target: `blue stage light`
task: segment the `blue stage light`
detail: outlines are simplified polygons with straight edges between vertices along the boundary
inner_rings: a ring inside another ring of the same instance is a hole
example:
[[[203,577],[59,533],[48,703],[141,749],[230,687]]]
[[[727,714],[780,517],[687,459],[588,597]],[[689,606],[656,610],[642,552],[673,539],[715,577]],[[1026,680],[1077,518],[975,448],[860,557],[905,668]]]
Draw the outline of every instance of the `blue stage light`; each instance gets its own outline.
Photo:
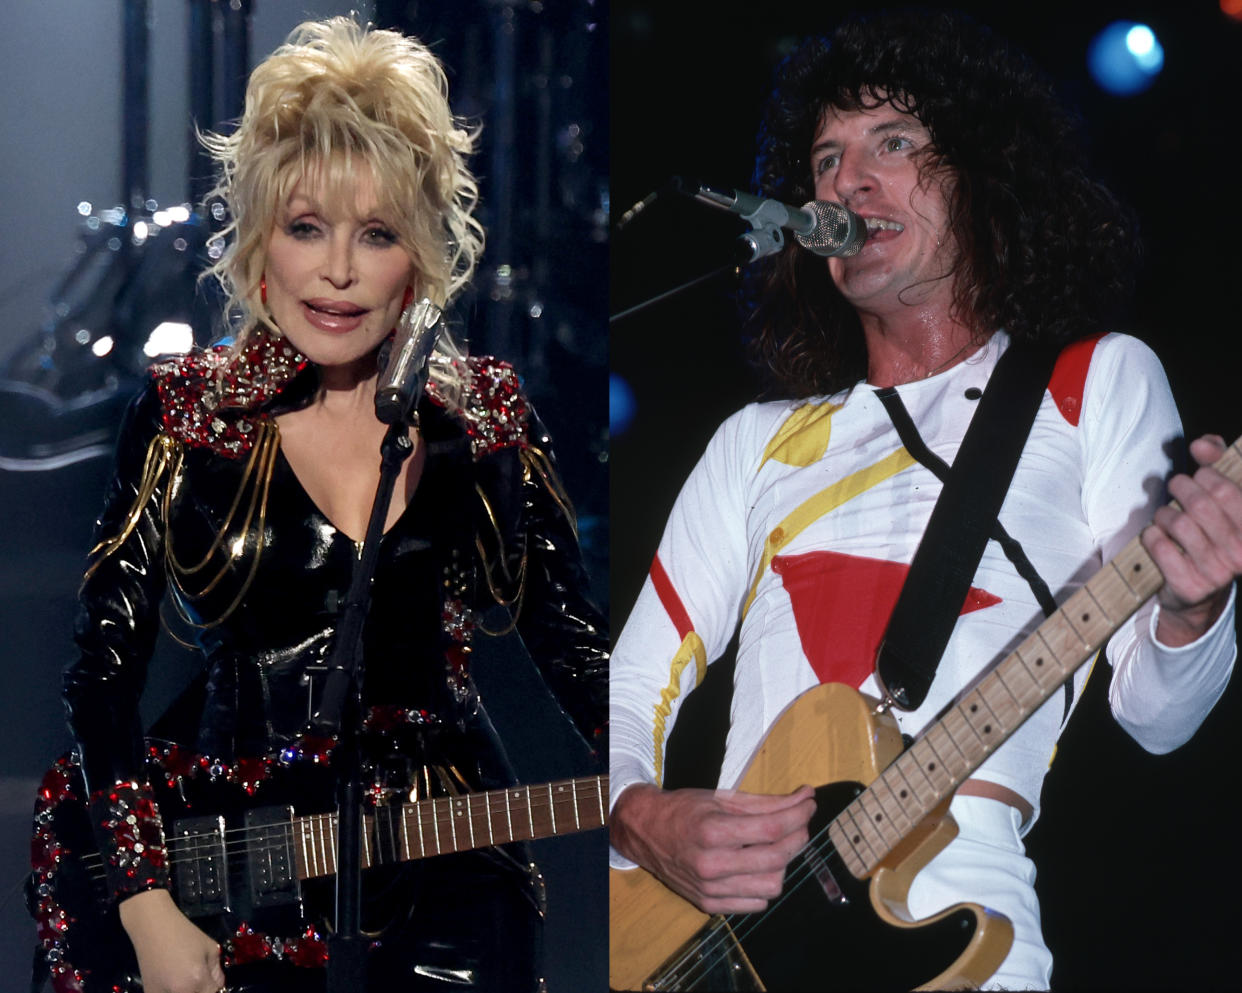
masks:
[[[633,390],[621,376],[614,373],[609,375],[609,418],[610,436],[616,438],[625,432],[632,422],[636,413],[637,403]]]
[[[1097,84],[1106,91],[1119,96],[1129,96],[1142,92],[1150,87],[1163,67],[1164,55],[1162,46],[1150,26],[1129,21],[1117,21],[1104,28],[1093,40],[1088,51],[1088,67]]]

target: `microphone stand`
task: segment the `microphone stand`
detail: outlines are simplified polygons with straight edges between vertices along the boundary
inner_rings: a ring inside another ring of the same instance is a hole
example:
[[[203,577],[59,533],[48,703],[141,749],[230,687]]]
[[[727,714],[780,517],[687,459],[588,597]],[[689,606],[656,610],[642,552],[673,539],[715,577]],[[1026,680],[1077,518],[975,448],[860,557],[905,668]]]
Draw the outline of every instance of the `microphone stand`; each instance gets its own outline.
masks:
[[[784,236],[780,225],[783,218],[773,211],[780,206],[773,201],[763,201],[753,198],[760,207],[742,215],[750,229],[737,237],[733,244],[731,261],[609,316],[609,325],[620,322],[656,304],[727,273],[740,271],[740,268],[760,258],[774,254],[784,246]],[[648,195],[623,214],[616,227],[618,232],[663,195],[673,193],[714,207],[727,209],[735,199],[696,182],[674,176],[665,187]]]
[[[381,474],[361,553],[353,571],[342,619],[335,639],[323,696],[310,725],[313,734],[339,737],[332,761],[337,770],[338,798],[338,829],[335,931],[328,941],[327,993],[358,993],[366,988],[367,942],[361,931],[361,809],[362,797],[360,741],[362,714],[361,690],[364,676],[363,634],[387,511],[401,466],[413,451],[406,419],[401,418],[390,424],[381,446]]]
[[[614,324],[676,295],[724,274],[735,271],[748,260],[750,256],[742,257],[742,249],[737,250],[737,260],[710,271],[609,316],[609,325]]]

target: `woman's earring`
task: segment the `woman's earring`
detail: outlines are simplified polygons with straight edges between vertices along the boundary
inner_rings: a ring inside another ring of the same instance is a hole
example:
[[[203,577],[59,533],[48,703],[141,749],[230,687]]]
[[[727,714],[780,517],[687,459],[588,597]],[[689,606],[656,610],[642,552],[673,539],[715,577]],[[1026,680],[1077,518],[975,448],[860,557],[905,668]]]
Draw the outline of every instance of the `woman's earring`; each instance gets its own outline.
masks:
[[[261,275],[259,289],[260,287],[260,295],[262,306],[267,307],[267,287],[265,274]]]
[[[407,286],[404,294],[402,306],[402,311],[408,309],[414,298],[414,290],[412,286]]]

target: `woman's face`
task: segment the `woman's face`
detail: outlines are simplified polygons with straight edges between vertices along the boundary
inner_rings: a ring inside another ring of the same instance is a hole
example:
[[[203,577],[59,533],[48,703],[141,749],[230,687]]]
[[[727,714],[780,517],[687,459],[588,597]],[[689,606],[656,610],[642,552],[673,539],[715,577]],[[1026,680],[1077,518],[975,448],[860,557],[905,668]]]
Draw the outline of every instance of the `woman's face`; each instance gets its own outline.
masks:
[[[410,256],[398,242],[394,227],[380,212],[369,173],[362,170],[355,181],[352,197],[333,198],[320,194],[321,185],[312,174],[298,182],[287,202],[279,207],[267,246],[265,274],[268,309],[278,328],[299,351],[325,370],[356,366],[366,379],[375,371],[371,357],[396,324],[416,272]]]

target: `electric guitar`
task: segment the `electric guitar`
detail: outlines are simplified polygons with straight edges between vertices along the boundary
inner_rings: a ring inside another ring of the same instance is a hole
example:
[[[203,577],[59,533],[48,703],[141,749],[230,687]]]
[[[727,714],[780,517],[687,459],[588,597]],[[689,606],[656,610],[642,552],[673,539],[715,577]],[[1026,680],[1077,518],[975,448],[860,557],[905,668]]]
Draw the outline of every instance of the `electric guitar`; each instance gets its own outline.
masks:
[[[976,904],[960,904],[917,922],[906,907],[913,878],[958,832],[947,808],[956,788],[1085,662],[1164,582],[1157,568],[1137,537],[953,705],[906,750],[894,718],[852,688],[838,684],[820,685],[797,698],[773,725],[743,774],[737,788],[755,793],[788,793],[805,783],[818,783],[810,841],[787,867],[783,893],[759,914],[707,916],[642,869],[610,871],[610,986],[617,991],[768,990],[777,993],[866,989],[897,990],[977,987],[998,969],[1013,941],[1010,921]],[[1239,440],[1214,466],[1234,482],[1242,481],[1242,444]]]
[[[324,767],[322,754],[287,762],[288,757],[244,760],[233,767],[214,766],[166,742],[148,742],[149,772],[164,825],[172,895],[180,910],[221,944],[229,989],[242,987],[275,962],[312,970],[326,965],[328,923],[307,907],[330,906],[337,854],[337,816],[332,807],[332,771]],[[84,784],[76,759],[71,754],[58,760],[44,778],[36,804],[28,900],[56,993],[136,993],[142,989],[132,948],[111,903],[89,817]],[[362,816],[363,869],[525,840],[533,840],[601,827],[606,821],[607,776],[593,776],[507,789],[403,801],[408,791],[374,787]]]

